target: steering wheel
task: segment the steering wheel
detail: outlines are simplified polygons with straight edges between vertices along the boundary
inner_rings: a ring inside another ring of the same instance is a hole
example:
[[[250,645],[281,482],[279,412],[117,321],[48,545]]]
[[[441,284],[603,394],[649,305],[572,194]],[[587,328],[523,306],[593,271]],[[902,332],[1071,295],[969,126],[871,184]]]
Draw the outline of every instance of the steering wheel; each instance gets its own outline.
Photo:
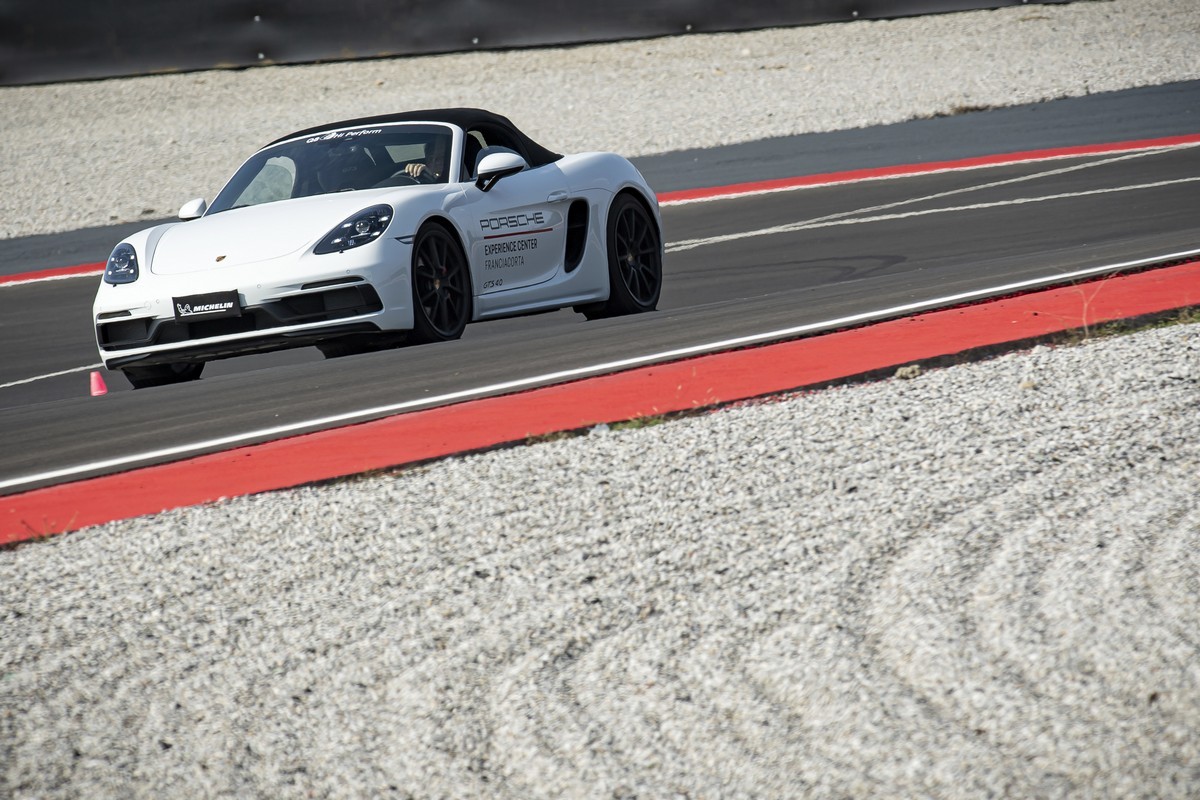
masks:
[[[372,188],[378,188],[409,185],[417,185],[425,182],[408,174],[402,169],[374,185]]]
[[[432,184],[437,182],[437,177],[432,170],[427,166],[419,175],[414,178],[414,183],[425,184]]]

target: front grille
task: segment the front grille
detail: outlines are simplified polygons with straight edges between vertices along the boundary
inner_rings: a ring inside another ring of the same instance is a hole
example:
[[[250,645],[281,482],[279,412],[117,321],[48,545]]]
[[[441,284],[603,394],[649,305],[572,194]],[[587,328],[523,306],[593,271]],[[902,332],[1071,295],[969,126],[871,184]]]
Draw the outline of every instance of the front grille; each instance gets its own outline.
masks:
[[[382,304],[375,290],[367,283],[319,292],[313,292],[290,297],[264,305],[262,309],[286,324],[291,324],[338,319],[381,311]]]
[[[344,319],[381,311],[382,303],[374,288],[364,283],[294,296],[243,309],[241,316],[195,321],[137,319],[108,322],[101,321],[97,327],[97,339],[105,350],[119,350],[154,345],[196,341],[234,334],[269,330],[280,327]]]
[[[107,349],[130,347],[135,347],[146,343],[150,337],[150,324],[152,320],[144,318],[142,319],[124,320],[99,324],[97,328],[99,343]]]

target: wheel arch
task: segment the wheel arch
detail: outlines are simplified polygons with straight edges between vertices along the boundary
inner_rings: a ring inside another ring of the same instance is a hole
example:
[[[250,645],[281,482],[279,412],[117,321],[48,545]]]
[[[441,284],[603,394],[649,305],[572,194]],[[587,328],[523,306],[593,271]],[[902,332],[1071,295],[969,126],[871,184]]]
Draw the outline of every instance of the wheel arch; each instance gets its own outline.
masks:
[[[656,201],[648,199],[643,188],[635,184],[627,184],[615,193],[610,200],[603,219],[605,227],[613,206],[621,196],[626,195],[633,197],[643,208],[654,225],[658,235],[660,246],[660,258],[665,258],[665,242],[660,211]]]
[[[460,247],[462,247],[469,261],[469,253],[466,248],[466,238],[463,233],[453,221],[450,217],[442,213],[433,213],[421,220],[414,230],[413,234],[414,238],[427,226],[431,224],[439,225],[447,230],[447,232],[454,236]]]
[[[417,224],[413,237],[409,278],[414,324],[409,335],[412,341],[423,342],[442,341],[446,339],[457,339],[461,334],[461,329],[454,335],[440,333],[428,327],[433,322],[418,305],[417,295],[418,289],[417,256],[424,232],[437,229],[456,245],[462,260],[462,272],[466,285],[465,301],[467,308],[464,326],[477,319],[477,307],[475,291],[476,282],[472,266],[470,249],[465,244],[466,238],[451,217],[438,213],[432,213]]]
[[[657,203],[649,200],[642,188],[634,184],[628,184],[614,193],[608,205],[609,211],[621,195],[630,195],[641,204],[655,224],[661,237],[662,232],[661,219]]]
[[[468,245],[469,238],[454,220],[446,213],[434,212],[420,221],[413,233],[414,244],[417,237],[425,227],[432,224],[440,226],[456,240],[465,258],[471,287],[472,306],[471,321],[476,321],[478,313],[476,279],[471,249]]]
[[[662,285],[662,267],[665,251],[661,222],[656,203],[646,197],[640,187],[627,185],[613,195],[605,210],[603,221],[604,227],[605,258],[608,277],[609,293],[605,300],[577,306],[574,309],[590,320],[654,310],[657,306]],[[657,265],[648,265],[630,251],[627,258],[621,258],[619,249],[620,235],[616,226],[618,206],[626,210],[637,209],[650,227],[644,231],[653,233],[657,239]],[[653,275],[654,285],[647,283],[647,275]]]

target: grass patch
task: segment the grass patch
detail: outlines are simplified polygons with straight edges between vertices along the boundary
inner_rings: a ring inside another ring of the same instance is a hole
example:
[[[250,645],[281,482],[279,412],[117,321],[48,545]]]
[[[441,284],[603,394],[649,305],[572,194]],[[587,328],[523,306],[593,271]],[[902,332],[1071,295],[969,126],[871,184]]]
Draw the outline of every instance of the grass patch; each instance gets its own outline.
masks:
[[[556,442],[574,438],[586,434],[587,430],[579,430],[575,431],[559,431],[525,437],[524,444],[528,445],[532,445]]]
[[[1000,106],[988,105],[958,104],[953,106],[947,111],[941,111],[933,113],[932,118],[944,118],[986,111],[994,110]]]
[[[1090,340],[1125,335],[1162,328],[1200,323],[1200,307],[1189,307],[1159,314],[1125,320],[1117,320],[1083,328],[1072,329],[1052,336],[1048,344],[1071,345],[1081,344]]]
[[[634,430],[658,426],[668,421],[671,416],[678,416],[676,415],[656,415],[652,416],[641,417],[630,420],[614,423],[610,425],[610,430],[617,431]]]

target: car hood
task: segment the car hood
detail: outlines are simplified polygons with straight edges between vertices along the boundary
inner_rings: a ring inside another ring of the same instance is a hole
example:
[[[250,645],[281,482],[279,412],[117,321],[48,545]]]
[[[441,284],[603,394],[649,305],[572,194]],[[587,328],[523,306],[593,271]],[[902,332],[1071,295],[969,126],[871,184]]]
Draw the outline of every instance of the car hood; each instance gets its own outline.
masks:
[[[336,226],[357,212],[389,200],[389,192],[370,191],[317,196],[276,202],[225,211],[187,222],[173,225],[161,235],[155,246],[151,262],[151,272],[163,275],[191,273],[210,269],[252,264],[295,254],[312,247]]]

